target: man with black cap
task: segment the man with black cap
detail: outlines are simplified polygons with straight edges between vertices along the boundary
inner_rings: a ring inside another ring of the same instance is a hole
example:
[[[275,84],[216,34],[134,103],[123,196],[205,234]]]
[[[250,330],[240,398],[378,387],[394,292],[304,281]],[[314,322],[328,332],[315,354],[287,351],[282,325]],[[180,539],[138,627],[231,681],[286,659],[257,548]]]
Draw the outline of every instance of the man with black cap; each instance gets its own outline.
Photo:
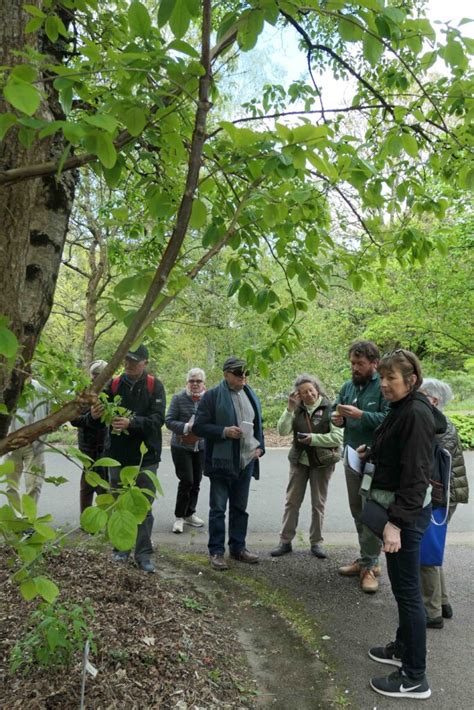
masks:
[[[205,439],[205,461],[204,472],[210,479],[209,546],[211,568],[221,571],[229,568],[224,558],[225,546],[225,519],[227,504],[229,504],[229,549],[231,558],[250,564],[258,562],[258,556],[246,549],[246,538],[248,521],[247,504],[251,478],[259,479],[259,459],[264,453],[264,442],[260,402],[253,390],[246,383],[246,361],[235,357],[228,357],[223,366],[224,378],[219,385],[207,391],[199,403],[192,432]]]
[[[132,413],[127,416],[118,416],[114,418],[107,434],[104,455],[120,461],[121,466],[109,467],[109,479],[112,486],[117,488],[120,484],[120,471],[123,466],[135,466],[141,464],[141,469],[135,481],[136,486],[155,491],[154,485],[145,470],[156,473],[161,456],[162,440],[161,429],[164,423],[166,404],[165,391],[161,381],[146,372],[146,366],[148,362],[148,349],[142,344],[134,351],[129,351],[125,357],[123,375],[114,378],[104,390],[111,402],[118,394],[121,398],[120,405]],[[151,506],[145,519],[138,527],[134,556],[137,564],[145,572],[153,573],[155,569],[150,557],[152,553],[151,535],[153,522]],[[95,420],[99,420],[104,410],[103,405],[99,404],[91,408],[91,415]],[[114,561],[126,562],[129,556],[128,552],[114,551]],[[143,457],[140,448],[143,443],[148,449]]]

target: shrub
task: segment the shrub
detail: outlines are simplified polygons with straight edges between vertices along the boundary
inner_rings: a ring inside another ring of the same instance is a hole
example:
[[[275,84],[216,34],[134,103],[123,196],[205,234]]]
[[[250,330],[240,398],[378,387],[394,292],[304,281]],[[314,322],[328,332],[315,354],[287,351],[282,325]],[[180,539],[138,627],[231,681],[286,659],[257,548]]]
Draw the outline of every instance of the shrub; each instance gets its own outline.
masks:
[[[94,616],[92,608],[88,605],[84,607],[76,605],[72,606],[56,604],[41,603],[27,620],[27,627],[30,627],[29,632],[15,644],[10,655],[10,665],[13,672],[21,670],[25,673],[33,672],[36,667],[43,668],[49,668],[69,665],[74,654],[82,651],[86,640],[92,641],[92,633],[88,627],[88,619]],[[94,651],[96,646],[91,645]]]
[[[459,435],[463,449],[474,449],[474,415],[465,415],[448,413],[449,418],[453,423],[455,425]]]

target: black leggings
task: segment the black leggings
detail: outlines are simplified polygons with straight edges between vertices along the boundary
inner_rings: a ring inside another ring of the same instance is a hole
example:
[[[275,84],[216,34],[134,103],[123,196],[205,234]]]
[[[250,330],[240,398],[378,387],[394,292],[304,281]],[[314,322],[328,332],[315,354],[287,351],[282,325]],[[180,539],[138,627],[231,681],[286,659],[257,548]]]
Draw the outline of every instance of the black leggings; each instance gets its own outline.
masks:
[[[175,518],[185,518],[190,516],[195,512],[199,493],[202,476],[204,461],[204,451],[193,451],[178,447],[171,447],[172,458],[175,466],[176,475],[179,480],[175,509]]]

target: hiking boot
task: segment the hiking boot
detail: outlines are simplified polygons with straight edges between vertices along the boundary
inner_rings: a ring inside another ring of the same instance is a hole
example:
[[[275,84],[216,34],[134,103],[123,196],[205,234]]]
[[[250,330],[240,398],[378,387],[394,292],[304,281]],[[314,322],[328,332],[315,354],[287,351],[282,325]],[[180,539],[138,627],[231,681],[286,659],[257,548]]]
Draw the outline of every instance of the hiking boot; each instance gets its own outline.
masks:
[[[185,517],[184,522],[184,523],[193,527],[203,527],[204,525],[204,521],[198,517],[194,512],[192,515]]]
[[[113,554],[113,561],[116,562],[126,563],[128,560],[129,556],[129,552],[117,551],[116,550]]]
[[[379,584],[376,578],[374,571],[370,569],[362,569],[360,575],[360,585],[362,590],[366,593],[372,594],[378,591]]]
[[[177,518],[174,523],[172,528],[172,532],[176,534],[180,534],[183,533],[184,527],[184,519],[182,518]]]
[[[442,617],[446,619],[451,619],[453,616],[453,609],[451,605],[452,604],[447,603],[446,604],[442,604]]]
[[[402,664],[401,658],[397,655],[396,646],[395,642],[389,642],[386,646],[382,647],[374,647],[370,649],[368,653],[369,657],[373,660],[381,663],[393,665],[401,668]]]
[[[228,569],[228,565],[225,561],[223,554],[216,554],[210,556],[210,564],[212,568],[217,571],[223,571]]]
[[[252,553],[245,548],[236,553],[230,553],[230,556],[234,559],[241,562],[249,564],[255,564],[259,562],[259,558],[258,554]]]
[[[269,553],[273,557],[278,557],[292,552],[292,547],[291,543],[281,543]]]
[[[357,560],[350,564],[343,566],[338,569],[338,573],[343,576],[360,576],[361,570],[362,569],[359,561]],[[376,564],[372,569],[376,577],[379,577],[381,574],[381,568],[380,564]]]
[[[434,618],[427,618],[426,625],[427,628],[438,629],[442,629],[444,626],[444,621],[442,617],[436,617]]]
[[[409,698],[426,699],[431,696],[431,692],[426,676],[418,680],[410,680],[401,670],[397,670],[387,677],[372,678],[370,684],[373,690],[385,696],[400,698]]]
[[[322,547],[318,544],[313,544],[315,545],[311,545],[310,550],[313,555],[320,559],[327,559],[328,556]]]

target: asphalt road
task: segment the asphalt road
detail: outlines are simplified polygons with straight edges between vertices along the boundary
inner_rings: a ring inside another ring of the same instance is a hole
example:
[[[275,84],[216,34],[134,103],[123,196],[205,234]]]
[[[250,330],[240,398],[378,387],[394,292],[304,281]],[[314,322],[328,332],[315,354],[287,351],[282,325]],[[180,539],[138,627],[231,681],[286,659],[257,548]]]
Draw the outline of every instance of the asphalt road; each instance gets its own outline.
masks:
[[[249,530],[250,540],[267,546],[277,542],[283,509],[288,472],[287,449],[269,449],[261,462],[261,477],[259,481],[252,480],[248,510],[250,515]],[[47,475],[64,476],[69,481],[58,487],[45,483],[39,502],[39,510],[42,514],[48,512],[52,514],[56,524],[76,526],[79,521],[79,481],[81,469],[57,453],[47,453],[46,458]],[[351,543],[355,540],[353,524],[348,507],[342,464],[338,464],[330,484],[325,521],[325,539],[328,544]],[[165,449],[158,473],[165,494],[154,502],[154,532],[157,539],[172,539],[176,542],[189,543],[189,534],[169,536],[174,517],[174,507],[177,483],[169,449]],[[459,505],[450,525],[450,537],[452,541],[474,542],[474,502],[467,505]],[[303,545],[310,523],[309,490],[300,514],[300,528],[302,535],[297,538]],[[209,480],[204,476],[197,511],[203,519],[207,519],[209,488]],[[474,452],[466,452],[465,457],[468,469],[472,495],[470,501],[474,501]],[[204,531],[193,531],[193,537],[205,535]]]

